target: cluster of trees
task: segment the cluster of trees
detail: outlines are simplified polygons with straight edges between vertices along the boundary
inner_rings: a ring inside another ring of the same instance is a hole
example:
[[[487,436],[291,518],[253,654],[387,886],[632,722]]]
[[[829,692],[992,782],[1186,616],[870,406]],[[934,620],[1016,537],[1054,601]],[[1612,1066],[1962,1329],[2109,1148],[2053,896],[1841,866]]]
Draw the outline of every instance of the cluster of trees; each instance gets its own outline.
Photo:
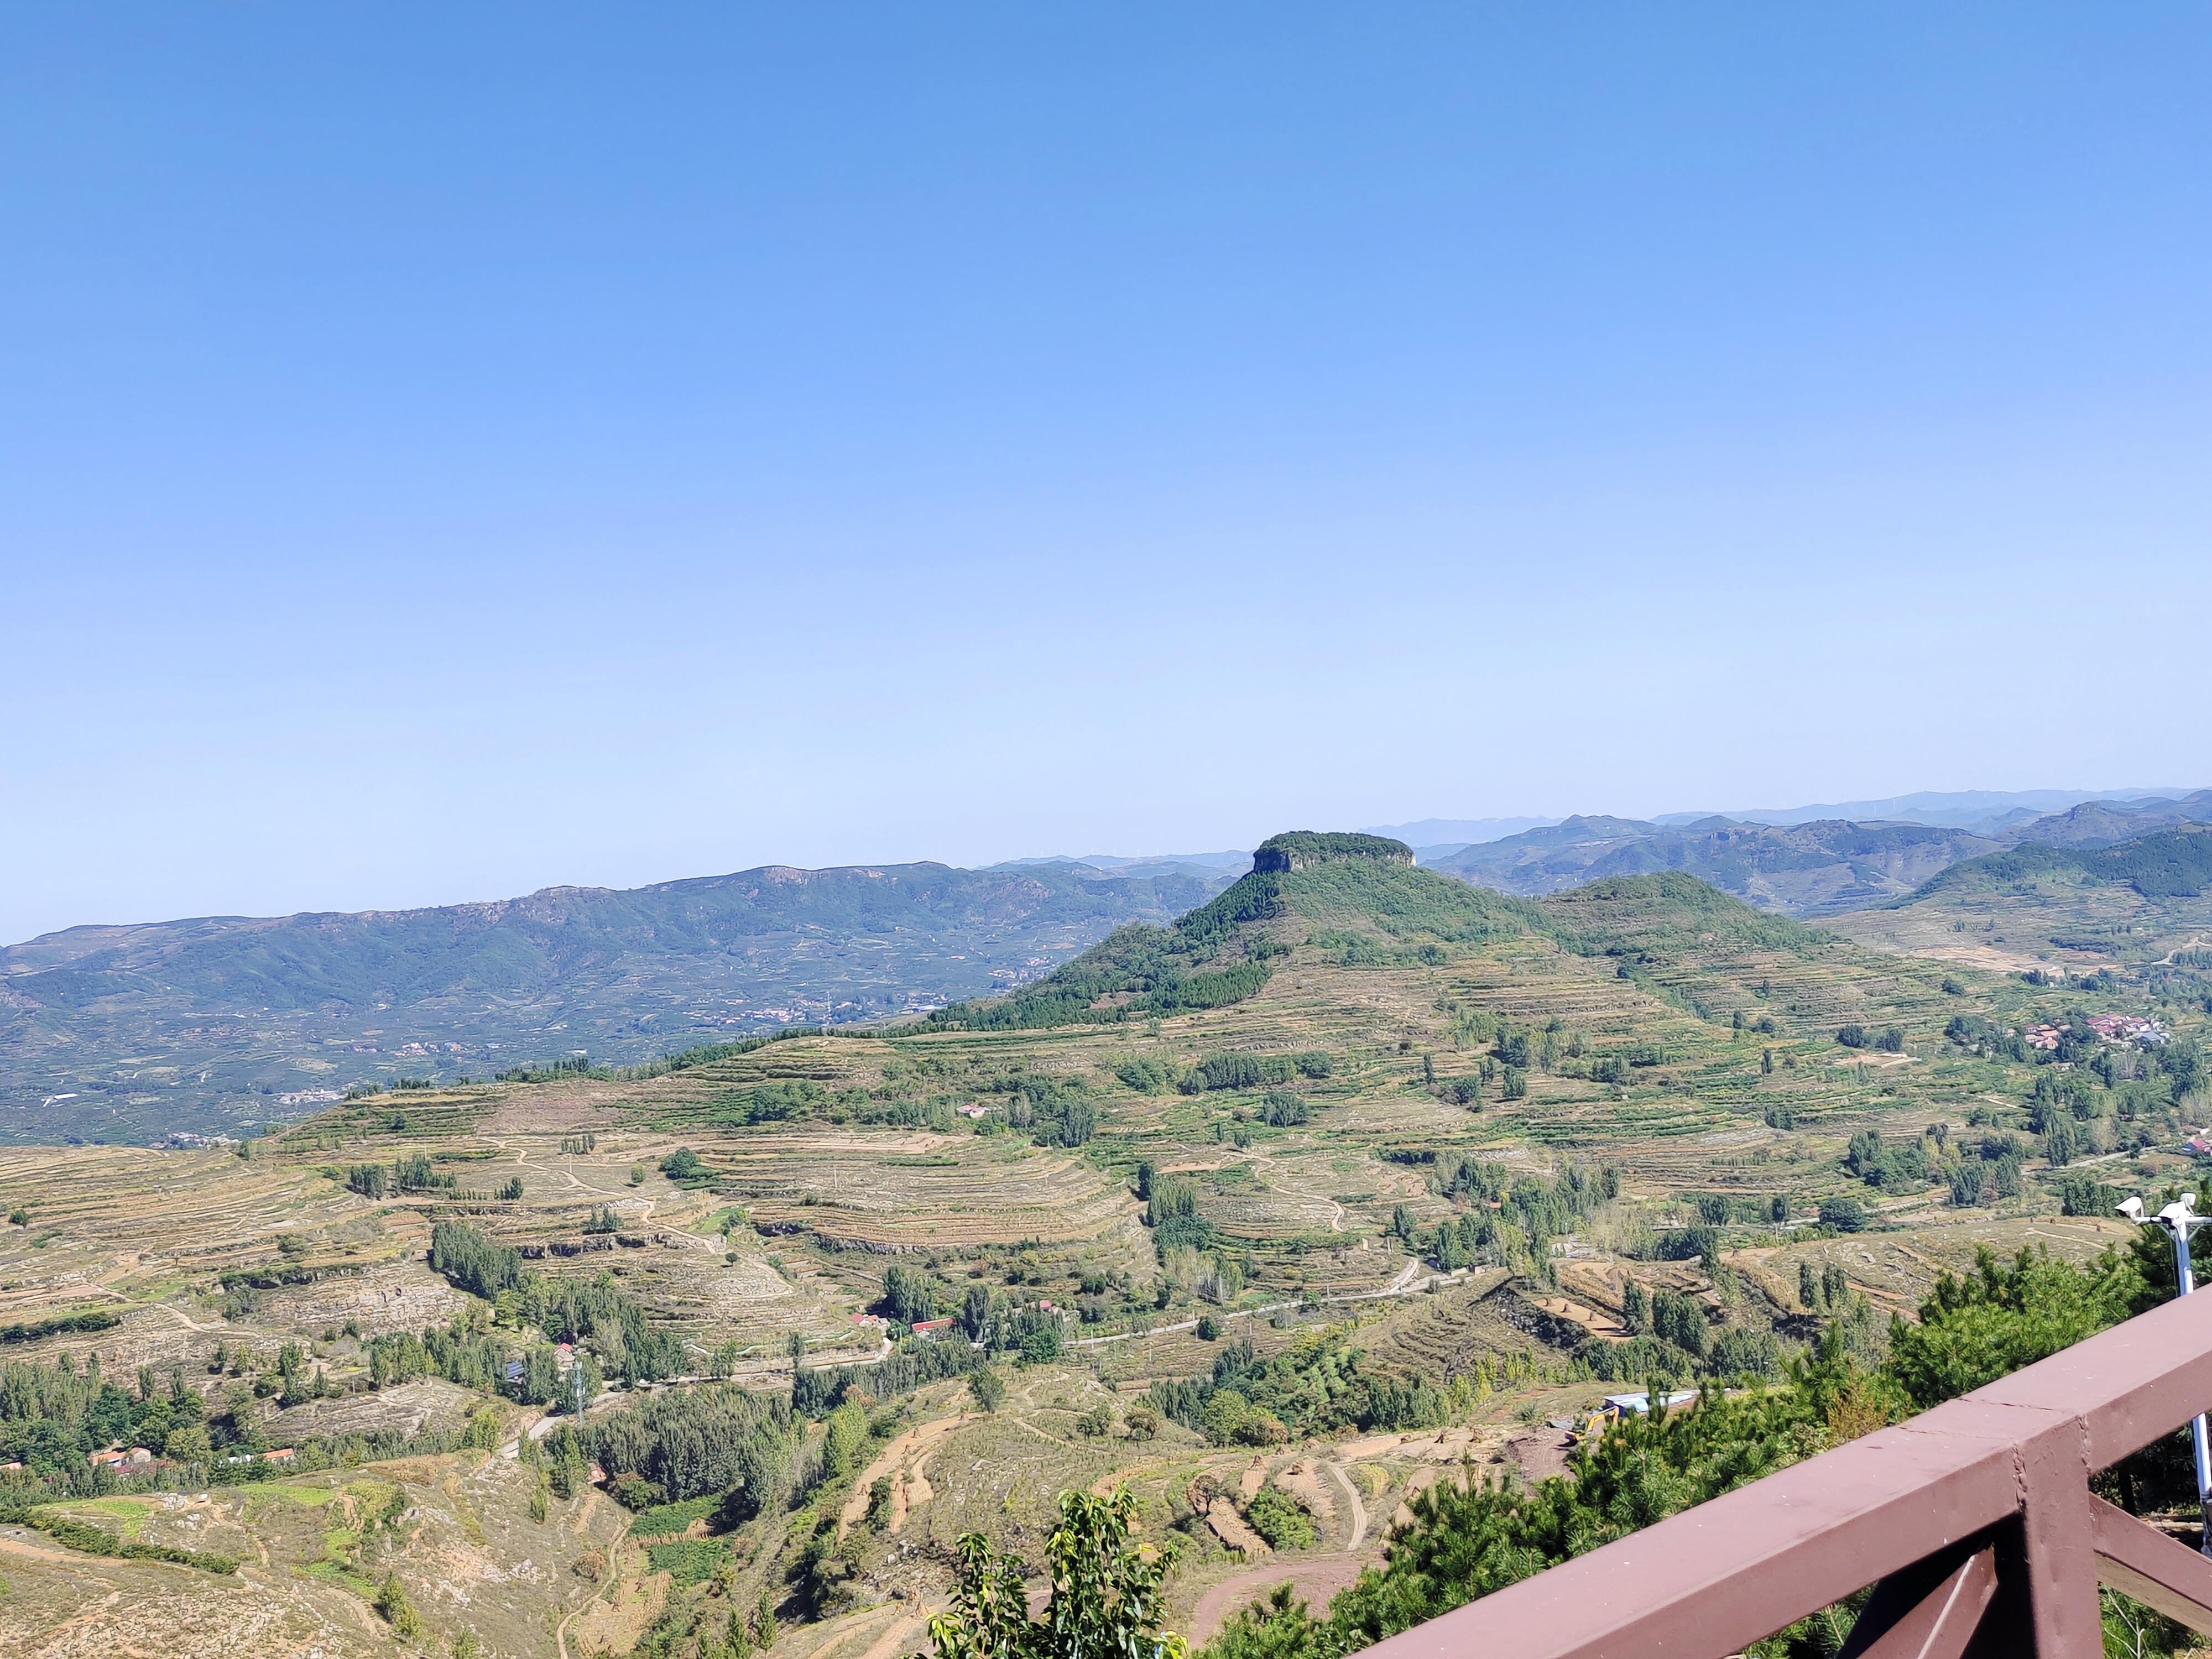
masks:
[[[952,1101],[942,1098],[926,1100],[899,1098],[883,1101],[872,1101],[854,1109],[854,1121],[866,1124],[906,1127],[922,1127],[944,1134],[957,1133],[966,1127]],[[985,1120],[972,1125],[975,1133],[989,1133],[996,1126]]]
[[[42,1340],[49,1336],[68,1333],[100,1331],[112,1328],[120,1322],[118,1316],[102,1309],[48,1316],[34,1321],[19,1322],[0,1327],[0,1345],[10,1345]]]
[[[2121,1072],[2124,1062],[2130,1073],[2137,1067],[2135,1057],[2118,1061],[2110,1050],[2100,1050],[2087,1066],[2039,1071],[2026,1104],[2030,1130],[2044,1137],[2046,1157],[2054,1167],[2063,1167],[2078,1155],[2149,1146],[2171,1121],[2174,1108],[2199,1079],[2198,1054],[2193,1047],[2174,1044],[2171,1053],[2160,1051],[2144,1069],[2155,1069],[2155,1075],[2138,1078]]]
[[[902,1266],[895,1266],[887,1270],[883,1279],[883,1295],[877,1306],[890,1319],[910,1326],[937,1317],[937,1286],[926,1273]]]
[[[393,1194],[406,1194],[452,1190],[458,1185],[455,1175],[437,1173],[428,1156],[417,1155],[397,1159],[388,1170],[381,1164],[349,1165],[346,1173],[349,1190],[368,1198],[380,1199]]]
[[[1129,1056],[1117,1063],[1115,1074],[1125,1085],[1146,1093],[1162,1093],[1172,1089],[1194,1095],[1215,1090],[1266,1090],[1259,1115],[1270,1127],[1288,1127],[1309,1121],[1310,1104],[1286,1085],[1299,1079],[1321,1079],[1330,1076],[1333,1064],[1326,1053],[1313,1051],[1285,1055],[1232,1054],[1212,1055],[1188,1068],[1178,1067],[1170,1060],[1158,1055]]]
[[[803,1079],[768,1082],[724,1092],[708,1103],[702,1115],[704,1121],[721,1127],[741,1127],[760,1123],[802,1120],[817,1115],[831,1106],[836,1097],[821,1084]]]
[[[509,1345],[482,1332],[471,1329],[465,1320],[456,1319],[448,1328],[428,1328],[418,1337],[406,1333],[385,1334],[370,1339],[366,1353],[373,1387],[393,1386],[425,1376],[436,1376],[486,1392],[499,1391],[504,1382],[504,1369],[510,1357]]]
[[[2021,1064],[2032,1063],[2035,1055],[2019,1034],[1979,1014],[1954,1014],[1945,1027],[1944,1036],[1948,1042],[1980,1057],[2005,1060]]]
[[[712,1181],[714,1173],[696,1152],[688,1147],[680,1146],[659,1161],[659,1171],[672,1182],[684,1186],[703,1185]]]
[[[448,1328],[427,1328],[419,1337],[402,1332],[371,1338],[366,1353],[373,1387],[392,1386],[424,1376],[434,1376],[486,1393],[503,1393],[526,1404],[559,1404],[574,1400],[577,1379],[563,1375],[552,1342],[528,1343],[520,1347],[457,1317]],[[586,1401],[597,1396],[604,1383],[599,1358],[580,1350],[571,1362],[582,1369],[582,1390]],[[509,1377],[509,1365],[519,1367],[518,1376]]]
[[[1848,1278],[1841,1267],[1832,1262],[1824,1265],[1817,1273],[1810,1261],[1800,1261],[1798,1275],[1798,1298],[1808,1311],[1818,1312],[1843,1307],[1850,1294]]]
[[[1060,1316],[975,1280],[957,1290],[919,1268],[895,1265],[883,1276],[884,1292],[876,1306],[890,1318],[909,1325],[939,1317],[953,1318],[955,1330],[968,1341],[922,1346],[915,1351],[918,1355],[929,1356],[938,1348],[963,1351],[971,1343],[988,1352],[1015,1353],[1032,1361],[1054,1358],[1060,1352]],[[1093,1276],[1085,1281],[1087,1302],[1108,1286],[1104,1276]],[[935,1376],[956,1375],[968,1367],[966,1361],[933,1372]]]
[[[1245,1519],[1265,1542],[1276,1550],[1311,1547],[1316,1540],[1316,1528],[1305,1508],[1280,1487],[1270,1482],[1244,1502],[1242,1510]]]
[[[89,1454],[113,1444],[140,1445],[182,1462],[205,1462],[212,1448],[207,1401],[173,1369],[164,1382],[150,1368],[140,1368],[131,1388],[106,1379],[95,1352],[80,1370],[65,1353],[51,1367],[19,1362],[0,1366],[0,1461],[19,1462],[35,1475],[87,1476]]]
[[[730,1520],[741,1522],[779,1505],[800,1481],[805,1425],[784,1398],[754,1394],[734,1385],[713,1385],[686,1389],[653,1392],[579,1431],[579,1438],[612,1480],[629,1474],[637,1480],[623,1487],[633,1506],[729,1493]]]
[[[1930,1177],[1930,1162],[1926,1138],[1905,1144],[1886,1144],[1878,1132],[1870,1129],[1856,1133],[1849,1142],[1844,1161],[1845,1169],[1871,1186],[1894,1188],[1926,1186]]]
[[[1289,1054],[1219,1054],[1205,1057],[1181,1076],[1176,1085],[1187,1095],[1219,1090],[1250,1090],[1285,1085],[1297,1078],[1322,1080],[1331,1075],[1332,1060],[1325,1052],[1311,1051]]]
[[[795,1374],[791,1397],[792,1410],[805,1418],[822,1418],[829,1414],[849,1390],[860,1390],[885,1400],[914,1390],[933,1382],[969,1374],[988,1365],[986,1356],[965,1342],[908,1342],[875,1365],[804,1369]],[[1031,1309],[1024,1311],[1050,1324],[1056,1353],[1059,1326],[1055,1316]],[[1005,1329],[1017,1352],[1021,1350],[1021,1339],[1012,1328],[1023,1322],[1010,1318]]]
[[[1419,951],[1395,945],[1364,930],[1320,927],[1309,933],[1305,943],[1331,965],[1347,967],[1396,966],[1422,960]],[[1443,953],[1431,945],[1427,948],[1441,960]]]
[[[1756,1224],[1788,1222],[1790,1215],[1790,1203],[1786,1194],[1777,1193],[1763,1198],[1730,1194],[1708,1194],[1694,1195],[1692,1201],[1703,1224],[1716,1228],[1734,1224]]]
[[[1117,1078],[1127,1086],[1141,1093],[1152,1094],[1163,1093],[1174,1087],[1181,1078],[1181,1069],[1170,1059],[1157,1054],[1130,1055],[1119,1061],[1115,1068]]]
[[[2019,1195],[2022,1189],[2022,1169],[2031,1148],[2016,1135],[1993,1131],[1972,1142],[1950,1136],[1948,1126],[1938,1124],[1909,1143],[1887,1142],[1875,1130],[1863,1131],[1851,1137],[1844,1162],[1846,1170],[1872,1186],[1895,1192],[1941,1182],[1948,1186],[1952,1204],[1962,1207]],[[2061,1159],[2068,1153],[2062,1141]]]
[[[888,1413],[872,1413],[876,1401],[973,1366],[974,1393],[987,1404],[1003,1391],[964,1344],[925,1345],[903,1349],[881,1366],[798,1372],[789,1399],[763,1396],[728,1383],[647,1395],[595,1424],[556,1431],[546,1446],[557,1468],[595,1459],[610,1475],[609,1490],[629,1507],[645,1510],[635,1527],[639,1536],[673,1534],[693,1520],[708,1516],[727,1529],[814,1501],[823,1511],[792,1566],[798,1604],[812,1617],[832,1611],[851,1573],[839,1559],[836,1508],[820,1504],[822,1491],[866,1465],[874,1437],[887,1431]],[[764,1592],[762,1620],[749,1633],[750,1641],[774,1640],[775,1625]],[[700,1653],[743,1654],[733,1618],[729,1647],[701,1647]],[[823,1423],[818,1436],[807,1431],[810,1416]]]
[[[495,1081],[504,1083],[544,1084],[574,1078],[586,1078],[605,1080],[614,1078],[613,1070],[603,1066],[594,1066],[587,1055],[578,1055],[526,1064],[495,1073]]]
[[[1697,1372],[1729,1379],[1776,1378],[1783,1374],[1784,1358],[1779,1341],[1771,1329],[1713,1322],[1698,1299],[1663,1287],[1648,1294],[1632,1279],[1624,1293],[1623,1324],[1630,1334],[1626,1341],[1592,1340],[1584,1344],[1577,1356],[1600,1380],[1625,1382],[1670,1382]]]
[[[1271,1445],[1337,1429],[1407,1430],[1436,1426],[1448,1420],[1455,1407],[1472,1402],[1472,1389],[1462,1384],[1459,1396],[1426,1379],[1402,1380],[1366,1371],[1346,1331],[1333,1328],[1304,1334],[1287,1349],[1262,1359],[1249,1339],[1230,1343],[1219,1352],[1209,1376],[1155,1382],[1146,1399],[1155,1411],[1219,1444]]]
[[[1030,1132],[1036,1145],[1075,1148],[1087,1144],[1096,1132],[1099,1116],[1085,1079],[1080,1075],[1017,1071],[993,1078],[986,1086],[992,1091],[1012,1096],[1006,1109],[1009,1126]]]
[[[1856,1049],[1872,1048],[1881,1052],[1902,1053],[1905,1036],[1901,1028],[1893,1025],[1876,1032],[1870,1032],[1863,1024],[1846,1024],[1837,1031],[1836,1042],[1842,1046]]]
[[[1212,1224],[1198,1212],[1196,1185],[1186,1177],[1155,1175],[1148,1163],[1139,1167],[1139,1190],[1147,1200],[1145,1217],[1163,1273],[1158,1304],[1164,1308],[1176,1289],[1218,1305],[1232,1304],[1243,1292],[1249,1264],[1221,1247]]]
[[[1573,1165],[1553,1180],[1514,1176],[1505,1166],[1464,1157],[1431,1175],[1431,1186],[1447,1198],[1471,1200],[1473,1207],[1437,1226],[1420,1246],[1423,1254],[1444,1271],[1488,1261],[1545,1275],[1553,1239],[1576,1231],[1582,1221],[1620,1194],[1619,1171],[1611,1165],[1595,1170]]]
[[[458,1286],[491,1302],[517,1322],[538,1325],[551,1342],[591,1343],[607,1369],[633,1384],[680,1374],[684,1368],[682,1339],[677,1334],[654,1328],[642,1305],[617,1288],[611,1274],[602,1272],[588,1282],[544,1274],[525,1267],[518,1250],[501,1245],[467,1223],[446,1221],[433,1226],[429,1260],[431,1267]]]
[[[1204,1252],[1213,1249],[1216,1236],[1212,1224],[1199,1213],[1197,1185],[1186,1176],[1154,1175],[1149,1164],[1139,1165],[1139,1194],[1147,1200],[1144,1222],[1151,1230],[1156,1253],[1164,1262],[1170,1250],[1182,1248]]]

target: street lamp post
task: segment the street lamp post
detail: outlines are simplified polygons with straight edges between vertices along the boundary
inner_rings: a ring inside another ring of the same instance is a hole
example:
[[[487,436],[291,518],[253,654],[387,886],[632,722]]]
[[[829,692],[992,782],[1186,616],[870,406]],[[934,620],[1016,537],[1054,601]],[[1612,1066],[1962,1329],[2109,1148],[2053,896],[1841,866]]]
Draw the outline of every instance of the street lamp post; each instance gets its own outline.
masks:
[[[2190,1238],[2195,1229],[2212,1224],[2212,1217],[2194,1213],[2192,1195],[2186,1193],[2154,1216],[2147,1216],[2141,1198],[2130,1196],[2118,1206],[2120,1213],[2138,1224],[2154,1225],[2167,1232],[2173,1241],[2179,1295],[2189,1295],[2194,1289]],[[2212,1558],[2212,1449],[2208,1449],[2207,1416],[2200,1413],[2191,1419],[2193,1462],[2202,1525],[2200,1553]]]

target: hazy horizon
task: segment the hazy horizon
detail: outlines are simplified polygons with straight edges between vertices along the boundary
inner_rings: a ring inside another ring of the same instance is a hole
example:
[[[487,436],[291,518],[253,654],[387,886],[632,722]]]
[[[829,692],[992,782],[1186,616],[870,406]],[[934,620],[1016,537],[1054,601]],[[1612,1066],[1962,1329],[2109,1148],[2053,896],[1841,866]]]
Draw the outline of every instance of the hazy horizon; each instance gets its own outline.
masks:
[[[811,863],[791,858],[770,858],[726,868],[692,870],[628,883],[562,880],[497,892],[478,892],[404,902],[359,904],[307,903],[280,910],[220,909],[202,912],[80,919],[11,936],[0,928],[0,949],[75,927],[147,925],[216,916],[264,917],[304,914],[352,914],[412,910],[520,898],[552,888],[633,889],[732,874],[743,870],[775,866],[815,869],[937,862],[957,868],[979,869],[1055,860],[1107,859],[1124,862],[1213,858],[1234,849],[1248,855],[1265,834],[1242,848],[1125,853],[1030,853],[1002,859],[890,857]],[[1683,809],[1658,813],[1584,811],[1547,816],[1510,815],[1481,821],[1430,819],[1364,826],[1365,832],[1391,835],[1432,825],[1556,824],[1571,817],[1613,817],[1658,823],[1668,819],[1765,811],[1779,817],[1808,810],[1794,808]],[[2104,789],[2039,789],[2013,791],[1917,791],[1870,801],[1827,804],[1845,808],[1926,797],[1988,796],[2002,800],[2023,796],[2054,798],[2069,804],[2094,799],[2124,800],[2186,794],[2195,787],[2120,786]],[[1284,824],[1267,830],[1268,836],[1292,829],[1328,830],[1351,826]],[[1480,839],[1500,839],[1518,830],[1508,830]],[[1441,840],[1414,844],[1442,845]]]

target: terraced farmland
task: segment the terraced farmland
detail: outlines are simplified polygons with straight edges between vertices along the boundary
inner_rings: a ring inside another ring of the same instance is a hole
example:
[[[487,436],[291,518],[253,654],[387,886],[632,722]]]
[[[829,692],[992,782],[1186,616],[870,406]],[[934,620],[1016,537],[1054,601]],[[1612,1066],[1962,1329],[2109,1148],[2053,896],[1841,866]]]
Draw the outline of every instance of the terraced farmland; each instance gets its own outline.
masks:
[[[2172,975],[2060,986],[1881,955],[1660,877],[1474,911],[1403,869],[1284,896],[1223,946],[1267,969],[1257,992],[1225,1006],[1007,1030],[937,1025],[787,1038],[628,1078],[595,1074],[356,1099],[243,1156],[87,1147],[0,1152],[0,1291],[9,1359],[168,1376],[255,1416],[265,1438],[391,1448],[365,1476],[441,1493],[419,1540],[380,1540],[440,1631],[484,1613],[516,1653],[556,1653],[552,1622],[507,1620],[483,1558],[564,1564],[513,1592],[575,1609],[568,1644],[628,1644],[718,1571],[742,1605],[781,1598],[781,1659],[896,1659],[919,1632],[915,1601],[943,1592],[950,1539],[972,1525],[1014,1549],[1032,1547],[1058,1489],[1127,1480],[1155,1528],[1178,1522],[1188,1553],[1170,1594],[1194,1617],[1240,1585],[1249,1482],[1295,1494],[1316,1534],[1281,1562],[1319,1583],[1370,1556],[1409,1493],[1474,1460],[1542,1473],[1559,1448],[1527,1424],[1585,1408],[1607,1387],[1580,1355],[1627,1332],[1632,1296],[1677,1297],[1719,1335],[1799,1345],[1833,1311],[1803,1304],[1804,1274],[1865,1310],[1864,1341],[1984,1245],[2087,1256],[2120,1236],[2116,1223],[2060,1214],[2064,1179],[2150,1188],[2188,1174],[2199,1095],[2154,1099],[2142,1054],[2104,1053],[2071,1164],[2050,1163],[2027,1105],[2062,1076],[1990,1035],[2075,1012],[2155,1012],[2179,1044],[2206,1024]],[[374,1384],[372,1348],[422,1333],[514,1353],[532,1341],[509,1294],[487,1300],[424,1260],[439,1223],[463,1224],[553,1288],[615,1299],[678,1352],[684,1377],[720,1374],[761,1396],[791,1389],[793,1339],[809,1367],[849,1364],[873,1437],[834,1495],[841,1576],[819,1601],[794,1599],[810,1509],[748,1522],[656,1557],[617,1544],[605,1498],[579,1499],[535,1534],[528,1431],[557,1428],[541,1407],[497,1404],[501,1454],[453,1449],[485,1396],[434,1375]],[[1300,1352],[1334,1343],[1382,1387],[1452,1390],[1451,1420],[1414,1433],[1334,1430],[1309,1443],[1227,1447],[1138,1408],[1148,1387]],[[331,1653],[378,1633],[358,1572],[323,1550],[331,1485],[309,1504],[210,1498],[195,1526],[296,1567],[284,1589],[210,1583],[209,1630],[291,1632],[324,1622]],[[878,1324],[895,1268],[941,1318],[977,1304],[1052,1324],[1062,1352],[1006,1370],[1009,1400],[986,1414],[960,1380],[867,1382],[893,1350]],[[58,1580],[0,1604],[21,1631],[54,1629]],[[286,1344],[323,1392],[288,1404],[263,1391]],[[1969,1156],[1992,1173],[1978,1201],[1956,1202],[1942,1173]],[[47,1331],[40,1318],[106,1309],[116,1323]],[[1864,1215],[1865,1232],[1813,1224],[1825,1201]],[[160,1603],[149,1566],[98,1570]],[[1866,1179],[1869,1147],[1899,1149],[1895,1178]],[[1540,1237],[1511,1218],[1553,1215]]]

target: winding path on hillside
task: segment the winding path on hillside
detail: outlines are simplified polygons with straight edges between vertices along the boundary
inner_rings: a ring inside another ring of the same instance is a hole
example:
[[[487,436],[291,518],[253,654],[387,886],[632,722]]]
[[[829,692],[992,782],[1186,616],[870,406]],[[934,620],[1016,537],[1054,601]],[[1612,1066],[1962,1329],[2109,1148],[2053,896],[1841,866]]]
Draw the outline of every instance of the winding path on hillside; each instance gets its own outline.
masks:
[[[556,1629],[557,1659],[570,1659],[565,1642],[566,1629],[577,1614],[589,1609],[619,1574],[622,1552],[628,1543],[631,1522],[626,1518],[605,1552],[606,1578],[594,1583],[592,1594],[571,1609],[559,1622]],[[586,1490],[586,1513],[598,1494]]]
[[[1361,1494],[1341,1465],[1330,1462],[1325,1466],[1350,1502],[1353,1524],[1347,1548],[1356,1553],[1362,1546],[1368,1524],[1368,1516]]]

